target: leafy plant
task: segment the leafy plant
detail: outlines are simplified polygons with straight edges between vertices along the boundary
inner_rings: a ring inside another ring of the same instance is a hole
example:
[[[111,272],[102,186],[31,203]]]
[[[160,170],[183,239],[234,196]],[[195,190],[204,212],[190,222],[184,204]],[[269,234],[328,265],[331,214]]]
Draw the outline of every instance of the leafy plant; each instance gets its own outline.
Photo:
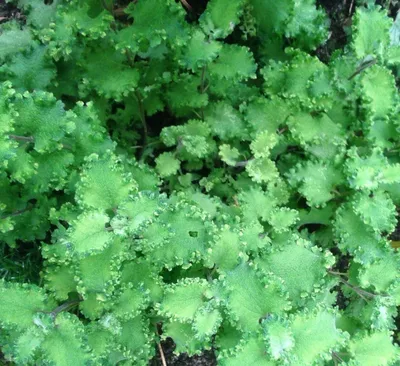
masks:
[[[176,344],[175,352],[194,354],[213,348],[221,365],[305,365],[346,363],[350,365],[393,365],[399,360],[400,352],[392,337],[397,333],[395,319],[400,301],[400,258],[388,239],[398,223],[396,208],[400,205],[399,98],[396,85],[400,56],[397,26],[381,7],[371,4],[356,8],[349,44],[324,64],[315,55],[315,49],[329,38],[327,17],[313,0],[210,0],[198,19],[187,13],[182,3],[171,0],[137,0],[122,10],[109,1],[17,1],[26,14],[26,25],[13,21],[1,24],[0,53],[0,240],[21,254],[28,243],[40,243],[43,265],[40,283],[18,283],[3,270],[5,278],[0,284],[0,346],[6,359],[16,364],[95,365],[146,365],[155,353],[155,343],[170,336]]]

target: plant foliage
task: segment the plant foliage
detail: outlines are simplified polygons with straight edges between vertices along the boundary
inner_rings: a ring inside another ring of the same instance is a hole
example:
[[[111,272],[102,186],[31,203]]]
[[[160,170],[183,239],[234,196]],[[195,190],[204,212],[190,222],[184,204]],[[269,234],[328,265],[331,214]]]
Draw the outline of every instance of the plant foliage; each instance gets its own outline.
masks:
[[[178,353],[198,354],[213,347],[220,365],[364,365],[379,366],[399,364],[400,352],[395,342],[397,308],[400,304],[400,256],[390,245],[389,235],[395,230],[400,199],[400,106],[396,80],[400,64],[398,21],[394,23],[383,8],[372,4],[357,6],[347,45],[325,64],[315,56],[315,49],[329,39],[327,15],[311,0],[210,0],[198,19],[177,0],[137,0],[122,10],[110,1],[53,0],[14,1],[26,16],[26,22],[9,21],[0,25],[0,240],[17,253],[31,242],[40,243],[43,265],[40,283],[18,283],[7,277],[0,282],[0,345],[4,358],[18,365],[147,365],[161,339],[172,337]]]

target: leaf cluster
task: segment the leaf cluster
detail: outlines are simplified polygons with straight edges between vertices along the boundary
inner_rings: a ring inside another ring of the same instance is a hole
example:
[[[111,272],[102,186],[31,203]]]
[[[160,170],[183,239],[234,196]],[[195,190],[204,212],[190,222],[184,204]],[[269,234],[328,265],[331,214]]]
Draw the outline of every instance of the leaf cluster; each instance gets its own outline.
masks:
[[[39,243],[43,262],[40,284],[18,283],[7,278],[0,282],[0,346],[5,358],[19,365],[146,365],[155,353],[155,344],[170,336],[176,344],[175,353],[198,354],[213,347],[220,365],[395,365],[399,358],[395,320],[400,302],[400,258],[389,239],[397,224],[397,208],[400,204],[400,106],[397,86],[400,57],[398,20],[394,23],[383,8],[372,4],[357,7],[347,45],[324,64],[313,51],[329,38],[327,17],[313,0],[210,0],[200,18],[191,21],[181,3],[171,0],[137,0],[122,10],[109,1],[17,1],[26,16],[26,24],[6,22],[0,28],[0,241],[19,251],[28,243]]]

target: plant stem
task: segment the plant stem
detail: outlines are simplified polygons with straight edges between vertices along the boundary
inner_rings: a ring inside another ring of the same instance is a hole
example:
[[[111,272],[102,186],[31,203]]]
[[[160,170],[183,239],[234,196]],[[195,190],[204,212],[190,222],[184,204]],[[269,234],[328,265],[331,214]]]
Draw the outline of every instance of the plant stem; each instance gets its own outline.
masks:
[[[254,160],[254,158],[250,158],[250,159],[244,161],[240,161],[235,164],[234,167],[244,167],[250,162],[253,160]]]
[[[135,56],[130,49],[127,48],[126,51],[127,60],[130,67],[134,67],[135,60]]]
[[[336,276],[339,277],[340,282],[341,282],[348,287],[354,291],[362,298],[367,302],[369,301],[366,297],[373,298],[379,295],[360,289],[359,287],[358,287],[351,284],[346,280],[342,277],[343,275],[347,276],[347,274],[342,274],[339,272],[328,270],[328,273]]]
[[[80,303],[80,302],[84,300],[81,299],[76,299],[78,300],[74,300],[68,301],[64,303],[57,307],[52,311],[49,313],[54,317],[54,321],[55,319],[59,313],[69,310]]]
[[[215,273],[217,269],[216,265],[214,264],[213,268],[211,270],[207,276],[207,280],[210,282],[212,282],[212,278]]]
[[[29,142],[33,143],[34,141],[34,137],[32,136],[23,136],[13,135],[9,135],[9,138],[17,141],[22,141]]]
[[[354,77],[362,72],[368,68],[372,66],[377,63],[377,60],[375,59],[371,59],[373,60],[369,60],[362,63],[350,77],[348,77],[348,80],[350,80],[354,78]]]
[[[347,273],[332,271],[330,270],[328,271],[330,274],[342,276],[346,276],[346,277],[348,276]]]
[[[8,137],[16,141],[22,141],[30,143],[34,143],[35,141],[34,137],[32,136],[22,136],[14,135],[9,135]],[[61,144],[63,148],[68,150],[72,150],[72,146],[69,145],[64,143],[61,143]]]
[[[156,341],[157,345],[160,355],[161,361],[163,366],[167,366],[167,364],[164,353],[162,347],[161,342],[159,338],[159,333],[157,324],[155,324],[155,328],[158,340]]]
[[[336,361],[343,362],[345,361],[336,353],[336,352],[332,352],[332,357],[336,363]]]
[[[108,7],[108,6],[105,0],[101,0],[103,6],[105,10],[106,10],[114,17],[115,17],[114,10],[114,1],[111,1],[111,7]]]
[[[0,217],[2,220],[7,218],[12,217],[18,216],[22,214],[31,210],[35,206],[33,205],[30,206],[25,208],[26,209],[18,210],[10,214]]]
[[[148,136],[148,132],[145,115],[144,107],[142,97],[139,91],[135,91],[135,94],[137,101],[139,109],[139,114],[142,125],[144,137],[143,135],[143,148],[140,155],[142,156],[144,151],[147,146]]]
[[[203,94],[205,93],[205,78],[207,67],[207,65],[203,66],[201,75],[200,84],[200,93]],[[204,119],[204,109],[205,108],[201,107],[201,112],[200,110],[201,118],[203,121]]]
[[[160,342],[157,342],[157,344],[159,351],[162,363],[163,366],[167,366],[166,360],[164,355],[162,347]]]
[[[191,5],[185,0],[180,0],[182,4],[187,10],[191,11],[193,10]]]

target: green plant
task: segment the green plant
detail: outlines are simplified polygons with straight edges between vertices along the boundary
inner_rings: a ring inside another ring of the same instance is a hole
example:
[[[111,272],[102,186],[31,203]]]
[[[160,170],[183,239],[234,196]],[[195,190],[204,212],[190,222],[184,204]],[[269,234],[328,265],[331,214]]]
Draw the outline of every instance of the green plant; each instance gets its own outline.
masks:
[[[328,37],[328,19],[312,0],[211,0],[198,20],[189,17],[181,4],[172,0],[140,0],[129,3],[122,16],[111,1],[18,1],[26,16],[26,26],[13,21],[2,25],[0,37],[0,158],[0,240],[18,252],[31,242],[40,242],[43,260],[42,284],[17,283],[13,277],[0,282],[0,345],[5,358],[17,364],[96,365],[145,365],[155,352],[154,344],[169,336],[176,342],[176,351],[192,354],[214,347],[221,365],[311,365],[315,364],[392,365],[400,358],[393,337],[400,296],[400,258],[387,239],[396,226],[396,205],[400,205],[399,100],[396,79],[400,50],[393,22],[379,6],[357,7],[350,42],[325,65],[313,53]]]

